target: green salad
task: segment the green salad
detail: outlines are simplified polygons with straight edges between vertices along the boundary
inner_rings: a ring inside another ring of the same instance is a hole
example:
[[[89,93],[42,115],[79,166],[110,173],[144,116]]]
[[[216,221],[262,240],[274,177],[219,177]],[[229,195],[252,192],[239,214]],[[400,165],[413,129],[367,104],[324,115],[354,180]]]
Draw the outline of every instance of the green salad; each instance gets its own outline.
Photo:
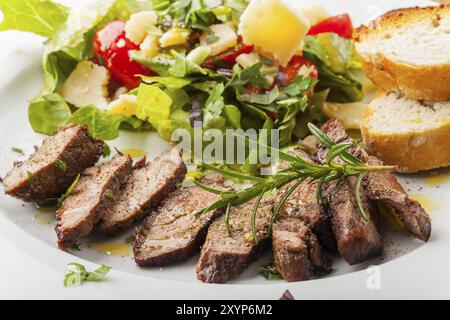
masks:
[[[360,66],[354,55],[351,20],[347,14],[311,18],[300,40],[302,46],[291,49],[288,62],[282,62],[262,45],[249,42],[250,37],[241,30],[246,23],[243,16],[249,3],[245,0],[119,0],[102,1],[85,9],[71,9],[50,0],[28,0],[16,1],[0,0],[0,8],[4,16],[0,30],[18,30],[34,33],[45,38],[45,51],[42,61],[44,76],[44,88],[29,104],[29,121],[34,131],[49,135],[55,134],[59,126],[68,123],[87,124],[93,137],[105,140],[117,139],[121,130],[155,130],[164,140],[170,140],[172,133],[179,128],[190,130],[211,129],[279,129],[280,146],[286,146],[307,135],[307,122],[319,124],[326,119],[321,110],[324,101],[353,102],[362,99],[364,80]],[[271,42],[277,41],[281,30],[273,30]],[[294,17],[302,13],[291,13]],[[265,25],[254,26],[261,29]]]

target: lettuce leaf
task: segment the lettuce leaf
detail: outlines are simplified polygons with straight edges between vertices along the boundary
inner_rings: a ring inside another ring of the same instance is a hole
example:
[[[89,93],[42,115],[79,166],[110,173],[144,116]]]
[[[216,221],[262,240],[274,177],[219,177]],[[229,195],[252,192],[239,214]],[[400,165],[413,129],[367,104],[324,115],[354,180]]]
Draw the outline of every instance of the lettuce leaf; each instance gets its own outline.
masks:
[[[182,109],[189,101],[189,97],[180,89],[162,89],[155,85],[150,85],[142,83],[139,88],[137,98],[138,102],[137,105],[136,116],[141,120],[150,122],[162,138],[169,141],[174,130],[180,128],[191,130],[189,119],[189,112]]]
[[[84,124],[88,126],[90,135],[95,138],[103,140],[115,140],[119,135],[119,130],[122,124],[126,124],[133,128],[136,128],[141,125],[141,122],[133,118],[128,118],[118,114],[96,108],[95,106],[85,106],[74,112],[67,122],[71,123]]]
[[[354,44],[352,39],[343,38],[334,33],[325,33],[313,36],[309,36],[305,38],[304,53],[305,58],[311,61],[318,67],[319,73],[319,78],[318,91],[330,89],[328,99],[339,102],[352,102],[361,100],[363,97],[363,79],[356,76],[361,68],[360,64],[357,60],[354,49]]]
[[[49,0],[22,0],[18,1],[4,0],[0,0],[0,9],[3,14],[3,20],[0,24],[0,31],[9,30],[17,30],[34,33],[47,38],[51,37],[60,26],[67,20],[68,12],[68,8]]]
[[[56,133],[60,125],[67,122],[71,116],[71,111],[68,105],[60,95],[52,92],[51,94],[43,95],[33,101],[29,107],[28,114],[30,123],[34,131],[48,135],[52,135]]]

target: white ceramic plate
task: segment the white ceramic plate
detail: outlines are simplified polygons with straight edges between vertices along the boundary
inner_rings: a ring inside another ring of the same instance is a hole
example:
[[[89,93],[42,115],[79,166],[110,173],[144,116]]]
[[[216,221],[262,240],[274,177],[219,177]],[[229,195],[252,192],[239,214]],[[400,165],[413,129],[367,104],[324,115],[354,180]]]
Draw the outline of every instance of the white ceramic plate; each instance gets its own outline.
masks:
[[[450,206],[450,179],[446,175],[448,170],[441,170],[434,173],[435,177],[431,179],[429,174],[400,177],[402,182],[410,194],[418,198],[428,210],[433,220],[433,230],[431,240],[426,244],[408,237],[389,227],[384,228],[385,249],[382,256],[351,268],[336,256],[332,273],[324,278],[305,282],[293,283],[267,281],[257,274],[257,269],[270,258],[264,257],[251,265],[239,278],[226,285],[205,285],[196,280],[195,265],[198,256],[184,263],[162,268],[140,269],[132,261],[130,246],[123,240],[135,230],[116,238],[110,239],[93,236],[84,240],[80,251],[62,252],[56,248],[53,213],[39,211],[33,206],[0,194],[0,232],[35,259],[49,266],[53,271],[40,276],[52,278],[45,289],[60,292],[66,264],[72,261],[78,261],[92,267],[96,264],[104,264],[114,267],[106,282],[84,285],[81,290],[92,293],[102,291],[115,298],[194,298],[278,299],[287,288],[297,299],[322,298],[339,298],[450,297],[450,279],[446,272],[450,266],[450,229],[450,215],[445,213]],[[14,161],[20,159],[19,155],[11,151],[11,147],[19,147],[29,154],[35,144],[39,144],[43,137],[32,131],[27,120],[27,101],[39,91],[42,84],[39,62],[42,51],[39,38],[15,35],[18,43],[23,42],[19,49],[2,58],[2,66],[7,66],[0,79],[0,140],[0,176],[4,176]],[[351,1],[319,1],[333,13],[349,12],[357,26],[392,8],[429,4],[429,1]],[[145,150],[151,159],[169,146],[153,133],[138,133],[122,132],[120,138],[110,144],[120,150],[127,149]],[[373,285],[379,271],[381,287]],[[72,297],[70,293],[59,294],[57,298]],[[371,265],[378,265],[379,269],[366,269]]]

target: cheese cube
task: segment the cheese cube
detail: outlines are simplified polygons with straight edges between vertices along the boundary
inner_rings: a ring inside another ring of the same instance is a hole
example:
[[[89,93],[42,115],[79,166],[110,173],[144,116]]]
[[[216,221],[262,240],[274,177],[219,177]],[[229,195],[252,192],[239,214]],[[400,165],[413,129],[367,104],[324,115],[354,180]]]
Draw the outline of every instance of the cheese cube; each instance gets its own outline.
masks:
[[[321,5],[319,4],[303,4],[299,6],[300,11],[309,21],[311,25],[312,26],[330,17],[330,15],[326,9]]]
[[[166,32],[161,36],[160,40],[160,44],[162,48],[179,45],[183,45],[187,44],[187,42],[188,38],[191,33],[191,31],[187,29],[174,28]]]
[[[97,65],[89,61],[81,61],[63,84],[60,90],[61,96],[68,102],[77,107],[82,107],[90,105],[93,105],[99,108],[105,108],[108,103],[108,85],[110,77],[106,68]]]
[[[144,40],[148,33],[148,30],[158,22],[158,15],[153,11],[143,11],[131,15],[129,21],[128,20],[125,27],[126,37],[131,41],[136,44],[140,44]]]
[[[237,44],[237,35],[233,23],[229,22],[230,23],[218,24],[210,26],[210,31],[203,33],[200,38],[200,42],[201,46],[205,46],[211,48],[210,56],[215,56],[233,47]],[[213,37],[213,41],[211,41],[211,37]]]
[[[152,34],[148,34],[141,44],[140,46],[140,50],[144,57],[151,58],[152,58],[158,54],[160,49],[159,44],[159,37]]]
[[[287,64],[298,49],[310,28],[310,23],[307,17],[303,15],[300,8],[297,4],[284,0],[252,0],[247,8],[241,16],[238,32],[242,37],[245,44],[253,44],[258,52],[272,57],[283,66]]]

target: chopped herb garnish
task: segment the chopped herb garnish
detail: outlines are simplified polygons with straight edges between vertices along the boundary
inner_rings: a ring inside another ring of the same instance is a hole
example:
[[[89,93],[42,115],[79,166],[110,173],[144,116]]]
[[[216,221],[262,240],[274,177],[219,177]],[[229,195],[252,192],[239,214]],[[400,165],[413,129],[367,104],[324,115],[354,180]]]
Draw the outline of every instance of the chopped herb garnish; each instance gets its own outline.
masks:
[[[108,189],[107,189],[104,194],[106,199],[110,200],[114,200],[114,192],[112,190]]]
[[[14,152],[19,154],[23,156],[24,155],[24,151],[21,149],[16,147],[12,147],[11,150]]]
[[[55,166],[63,172],[66,172],[67,170],[67,163],[59,159],[57,159],[54,163]]]
[[[27,177],[28,181],[27,181],[29,186],[31,187],[33,175],[32,172],[28,171],[27,172]]]
[[[111,267],[103,265],[95,271],[91,272],[86,270],[85,266],[77,263],[72,262],[67,265],[68,270],[65,276],[64,281],[64,286],[69,287],[79,287],[82,283],[87,281],[94,282],[98,282],[103,280],[107,274],[111,269]]]
[[[58,206],[60,206],[64,201],[72,192],[78,182],[80,178],[80,174],[78,174],[74,181],[72,183],[63,195],[59,198],[58,199]]]
[[[260,56],[260,59],[259,59],[261,63],[263,63],[265,65],[272,66],[274,63],[272,59],[271,61],[271,59],[264,56]]]
[[[263,276],[268,280],[283,280],[283,277],[278,271],[274,265],[270,264],[271,265],[267,265],[260,268],[259,273],[259,274]]]
[[[103,153],[103,157],[105,158],[109,156],[110,156],[111,152],[111,150],[109,146],[106,142],[104,142]]]

